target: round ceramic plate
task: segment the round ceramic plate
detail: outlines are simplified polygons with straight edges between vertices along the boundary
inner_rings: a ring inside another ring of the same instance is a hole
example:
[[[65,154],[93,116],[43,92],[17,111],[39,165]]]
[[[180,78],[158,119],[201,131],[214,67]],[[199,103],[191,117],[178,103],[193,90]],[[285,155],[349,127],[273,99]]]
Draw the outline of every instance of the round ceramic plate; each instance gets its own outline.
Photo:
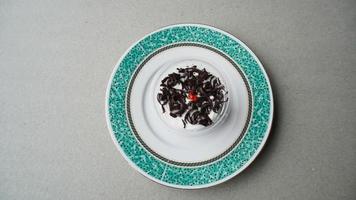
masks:
[[[261,150],[268,136],[273,116],[273,99],[270,83],[261,63],[249,48],[235,37],[223,31],[206,25],[188,24],[180,24],[166,27],[147,35],[128,49],[120,59],[113,72],[107,89],[106,102],[107,123],[113,139],[120,152],[131,166],[150,179],[167,186],[190,189],[209,187],[225,181],[238,174],[250,164]],[[229,99],[218,112],[209,115],[214,123],[208,126],[187,124],[183,126],[181,119],[171,117],[167,112],[163,113],[161,105],[157,102],[157,95],[160,91],[160,84],[162,79],[179,68],[183,68],[196,65],[198,69],[204,69],[220,80],[228,92],[225,96]]]

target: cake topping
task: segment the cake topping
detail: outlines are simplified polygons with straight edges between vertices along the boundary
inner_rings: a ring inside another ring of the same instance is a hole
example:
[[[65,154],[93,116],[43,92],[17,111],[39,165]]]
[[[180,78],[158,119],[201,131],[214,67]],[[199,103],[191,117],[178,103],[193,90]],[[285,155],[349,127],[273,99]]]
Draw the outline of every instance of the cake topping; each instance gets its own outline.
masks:
[[[166,111],[165,107],[168,107],[170,116],[174,118],[181,117],[185,129],[187,123],[194,125],[199,124],[205,126],[210,126],[213,122],[209,115],[213,112],[218,113],[220,112],[224,104],[229,99],[225,96],[229,93],[225,90],[225,86],[220,82],[220,79],[208,72],[205,69],[199,70],[196,65],[191,67],[181,68],[177,68],[177,71],[170,74],[161,81],[160,87],[160,91],[157,95],[157,99],[162,108],[163,114]]]

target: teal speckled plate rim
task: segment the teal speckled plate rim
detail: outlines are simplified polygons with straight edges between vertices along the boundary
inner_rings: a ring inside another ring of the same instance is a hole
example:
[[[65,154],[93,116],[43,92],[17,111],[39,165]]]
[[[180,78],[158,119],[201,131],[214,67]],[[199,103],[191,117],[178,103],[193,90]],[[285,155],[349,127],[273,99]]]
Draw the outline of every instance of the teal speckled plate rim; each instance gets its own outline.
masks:
[[[208,187],[221,183],[235,176],[248,166],[255,158],[262,148],[269,134],[273,117],[273,99],[271,87],[266,73],[261,63],[251,50],[243,43],[232,35],[213,27],[197,24],[178,24],[162,28],[144,37],[129,48],[120,59],[115,67],[108,85],[106,96],[106,102],[105,106],[107,123],[113,140],[121,153],[131,166],[150,179],[167,186],[178,188],[192,189]],[[253,100],[253,109],[250,124],[243,139],[241,141],[239,145],[223,158],[207,165],[192,167],[176,166],[165,162],[157,158],[148,152],[136,139],[130,128],[126,113],[126,94],[130,80],[135,70],[146,57],[157,50],[165,46],[183,42],[198,43],[214,47],[227,55],[239,65],[246,76],[251,88]]]

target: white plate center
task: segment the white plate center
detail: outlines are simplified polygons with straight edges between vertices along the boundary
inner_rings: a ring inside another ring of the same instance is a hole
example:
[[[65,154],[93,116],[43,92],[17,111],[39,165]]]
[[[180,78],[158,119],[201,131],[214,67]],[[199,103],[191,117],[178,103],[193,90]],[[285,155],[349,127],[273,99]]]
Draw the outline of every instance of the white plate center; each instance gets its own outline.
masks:
[[[242,133],[248,117],[249,102],[248,101],[248,91],[241,75],[237,70],[232,63],[218,53],[206,48],[194,46],[180,46],[170,48],[160,52],[147,61],[138,72],[136,78],[132,80],[132,84],[129,107],[133,126],[142,141],[149,147],[150,151],[172,161],[184,163],[188,163],[203,162],[215,158],[223,153],[232,146]],[[171,73],[176,72],[176,68],[182,68],[195,65],[201,69],[205,68],[209,72],[220,79],[228,92],[228,101],[220,113],[212,116],[214,121],[213,125],[206,127],[199,125],[190,125],[184,128],[181,119],[169,117],[168,107],[165,114],[162,113],[162,109],[156,98],[159,91],[159,86],[163,78]]]

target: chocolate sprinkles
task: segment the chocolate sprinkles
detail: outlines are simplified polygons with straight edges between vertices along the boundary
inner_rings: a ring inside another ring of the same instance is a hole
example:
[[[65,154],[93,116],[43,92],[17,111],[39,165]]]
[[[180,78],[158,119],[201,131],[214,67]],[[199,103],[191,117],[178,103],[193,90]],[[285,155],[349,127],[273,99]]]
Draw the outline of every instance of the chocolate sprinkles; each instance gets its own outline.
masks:
[[[228,92],[226,91],[224,85],[219,81],[221,80],[204,69],[200,70],[195,65],[191,67],[181,68],[177,68],[177,71],[170,74],[161,81],[160,87],[160,91],[157,95],[157,100],[161,106],[164,114],[166,111],[165,107],[168,107],[170,116],[174,118],[180,117],[182,118],[183,126],[185,129],[187,124],[208,126],[212,124],[213,122],[209,115],[211,112],[218,113],[220,112],[224,104],[228,99],[226,96]]]

